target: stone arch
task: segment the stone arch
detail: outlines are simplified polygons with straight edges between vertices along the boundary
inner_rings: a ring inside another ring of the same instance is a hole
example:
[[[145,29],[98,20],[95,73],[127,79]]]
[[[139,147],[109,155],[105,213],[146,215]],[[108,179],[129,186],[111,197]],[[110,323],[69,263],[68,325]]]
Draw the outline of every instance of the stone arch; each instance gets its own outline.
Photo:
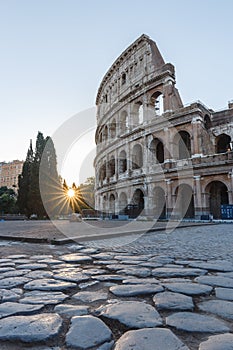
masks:
[[[153,108],[155,112],[156,115],[162,115],[164,113],[163,96],[162,92],[161,91],[157,91],[153,93],[150,98],[150,105],[154,107]]]
[[[113,140],[116,136],[116,120],[114,117],[109,126],[110,136]]]
[[[136,144],[133,146],[132,153],[132,168],[133,170],[141,168],[143,165],[143,155],[142,146],[140,144]]]
[[[221,218],[221,205],[225,204],[229,204],[228,188],[227,187],[223,182],[219,181],[211,181],[206,187],[206,193],[209,198],[209,210],[211,215],[212,213],[213,217],[213,218],[217,219]]]
[[[108,139],[108,128],[106,124],[103,129],[103,141],[107,141]]]
[[[112,192],[109,197],[109,211],[111,214],[115,214],[115,201],[116,199],[114,194]]]
[[[115,166],[115,157],[112,155],[108,164],[109,170],[109,177],[111,177],[115,175],[115,169],[116,171]]]
[[[216,141],[216,153],[225,153],[231,150],[231,137],[228,135],[224,133],[217,136]]]
[[[126,77],[127,79],[126,74],[127,73],[123,73],[121,77],[121,85],[124,85],[126,82]]]
[[[186,159],[191,157],[191,139],[190,135],[187,131],[183,130],[181,131],[180,131],[175,135],[174,140],[175,150],[174,150],[176,158],[179,159]]]
[[[193,218],[195,217],[195,213],[194,200],[193,190],[191,186],[187,184],[180,184],[176,189],[175,193],[176,197],[176,207],[178,216],[180,219],[187,218]]]
[[[209,130],[211,127],[211,121],[210,117],[206,114],[204,117],[204,125],[206,130]]]
[[[153,191],[153,214],[156,219],[165,219],[166,217],[166,203],[165,192],[163,188],[159,187],[155,187]]]
[[[127,197],[128,198],[126,193],[125,192],[121,192],[119,196],[119,213],[123,215],[127,214],[126,213],[128,201]]]
[[[128,114],[125,110],[120,113],[119,124],[119,128],[120,134],[125,133],[127,131],[128,125]]]
[[[106,178],[106,163],[105,163],[101,165],[99,172],[99,180],[102,181]]]
[[[133,106],[133,108],[134,122],[135,126],[139,124],[142,124],[143,122],[143,113],[144,113],[143,109],[143,105],[142,101],[138,100],[140,101],[135,102]]]
[[[125,151],[123,150],[122,150],[119,155],[119,174],[122,174],[126,172],[127,170],[127,156]]]
[[[135,218],[141,214],[144,209],[144,194],[142,190],[138,188],[138,189],[135,190],[133,195],[131,205],[127,207],[128,211],[128,215],[133,218]]]
[[[149,148],[153,156],[153,160],[155,156],[157,161],[159,163],[164,163],[164,147],[163,143],[160,139],[156,138],[154,138],[151,142]]]

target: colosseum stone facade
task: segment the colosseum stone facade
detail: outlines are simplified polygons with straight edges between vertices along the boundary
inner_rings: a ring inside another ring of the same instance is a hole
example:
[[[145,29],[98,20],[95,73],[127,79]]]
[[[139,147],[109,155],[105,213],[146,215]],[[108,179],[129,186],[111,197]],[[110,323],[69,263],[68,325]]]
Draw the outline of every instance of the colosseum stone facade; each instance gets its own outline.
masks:
[[[121,54],[106,73],[99,87],[96,100],[97,110],[97,122],[96,139],[97,151],[94,163],[96,174],[96,209],[100,211],[102,215],[121,218],[121,214],[134,218],[140,216],[157,219],[170,219],[191,218],[200,219],[211,217],[221,218],[223,214],[223,209],[230,211],[233,203],[233,154],[232,149],[233,129],[233,103],[228,103],[228,108],[217,113],[208,108],[200,101],[184,106],[176,86],[174,65],[165,62],[156,45],[148,36],[142,35]]]

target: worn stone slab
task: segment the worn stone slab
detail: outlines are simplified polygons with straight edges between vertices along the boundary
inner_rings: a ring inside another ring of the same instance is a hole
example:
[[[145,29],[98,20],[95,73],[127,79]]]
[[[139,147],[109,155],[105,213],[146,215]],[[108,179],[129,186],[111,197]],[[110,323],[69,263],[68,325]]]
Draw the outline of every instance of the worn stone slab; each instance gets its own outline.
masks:
[[[124,276],[123,276],[115,274],[108,274],[104,275],[98,275],[94,277],[96,279],[100,281],[121,281],[126,277]]]
[[[164,292],[162,293],[156,294],[153,298],[153,300],[155,304],[157,309],[176,310],[193,310],[194,306],[192,298],[188,296],[182,294],[171,292]]]
[[[89,314],[88,313],[88,311],[89,307],[85,305],[75,305],[65,304],[55,305],[54,311],[59,314],[63,315],[67,317],[80,316]]]
[[[147,277],[151,275],[151,273],[150,269],[141,267],[129,267],[125,268],[123,267],[122,269],[118,270],[118,273],[126,275],[131,275],[139,277]]]
[[[92,316],[76,316],[71,319],[71,326],[66,336],[66,343],[68,346],[80,349],[88,349],[92,347],[100,345],[106,342],[111,340],[112,336],[111,330],[107,327],[103,321],[96,317]]]
[[[209,337],[207,341],[202,342],[199,347],[199,350],[232,350],[233,348],[233,334],[228,333],[224,333],[226,334],[214,335]]]
[[[195,281],[199,283],[205,284],[213,286],[224,287],[229,288],[233,288],[233,278],[226,277],[222,276],[200,276],[196,278],[195,277]]]
[[[27,269],[22,269],[24,270],[20,270],[8,271],[1,274],[1,277],[6,278],[15,277],[27,275],[31,270]],[[27,277],[29,276],[24,276]]]
[[[123,301],[121,302],[114,303],[104,306],[102,306],[96,311],[101,314],[101,315],[110,319],[115,319],[128,327],[134,328],[155,327],[162,325],[162,320],[159,314],[154,307],[150,305],[143,302],[137,301]]]
[[[109,341],[111,342],[106,342],[102,345],[97,348],[97,350],[111,350],[113,349],[114,341]]]
[[[211,261],[212,260],[205,262],[204,261],[200,262],[191,262],[188,266],[195,267],[210,270],[217,271],[228,272],[233,271],[233,265],[231,262],[222,260],[217,260]]]
[[[83,302],[90,302],[90,303],[102,300],[107,300],[108,294],[104,292],[98,291],[82,291],[73,295],[72,298],[79,300]]]
[[[160,284],[160,281],[158,279],[154,278],[149,278],[151,277],[145,278],[134,278],[133,277],[125,279],[121,282],[124,284]]]
[[[160,268],[157,268],[152,270],[152,275],[156,277],[178,277],[193,276],[191,277],[203,275],[207,273],[207,270],[198,269],[190,268],[186,268],[176,267],[178,268],[172,267],[164,267]]]
[[[69,254],[63,255],[59,258],[62,258],[60,259],[68,263],[78,263],[91,262],[92,260],[92,258],[86,255],[71,253],[73,254]]]
[[[24,296],[20,301],[20,303],[27,304],[41,304],[48,305],[57,304],[63,301],[68,298],[68,295],[65,294],[59,291],[47,292],[39,291],[35,290],[35,291],[28,292],[24,294]]]
[[[124,284],[126,285],[118,285],[110,287],[110,292],[117,296],[133,296],[147,294],[151,294],[160,292],[164,290],[164,289],[162,286],[153,284],[140,284],[128,285]]]
[[[40,271],[35,270],[33,271],[32,271],[28,273],[27,273],[25,277],[27,277],[31,279],[38,279],[49,278],[53,276],[53,272],[52,271],[38,270]]]
[[[20,277],[13,277],[5,278],[0,280],[0,288],[7,289],[13,288],[24,284],[30,281],[30,279],[29,278],[18,276]]]
[[[15,268],[13,267],[8,266],[10,267],[1,267],[0,270],[0,274],[4,273],[5,272],[11,271],[15,271]]]
[[[121,336],[116,343],[114,350],[190,350],[185,344],[183,344],[181,340],[173,334],[171,330],[162,328],[151,329],[145,328],[144,329],[128,331]]]
[[[102,253],[93,254],[92,257],[99,260],[112,260],[114,256],[114,254],[101,252]]]
[[[213,289],[213,287],[206,285],[197,283],[187,282],[178,282],[174,283],[167,283],[163,284],[167,289],[173,292],[182,293],[188,295],[201,295],[210,294]]]
[[[25,264],[19,265],[16,267],[19,269],[27,269],[34,270],[45,269],[49,266],[47,264],[37,263],[27,263],[29,264]]]
[[[74,269],[73,271],[67,271],[56,273],[54,275],[54,279],[65,281],[74,282],[78,283],[81,282],[88,281],[90,277],[78,271],[77,273]]]
[[[37,305],[39,304],[33,305],[26,305],[15,302],[6,302],[1,304],[0,305],[0,318],[3,318],[9,316],[18,314],[18,315],[22,314],[21,315],[31,314],[36,311],[38,311],[42,309],[44,305]]]
[[[0,289],[0,298],[1,302],[16,301],[20,298],[20,294],[15,292],[16,291],[5,289]]]
[[[79,288],[82,289],[84,289],[100,283],[99,281],[93,280],[92,281],[81,283],[79,284]]]
[[[28,343],[33,342],[45,341],[54,337],[58,335],[61,329],[62,325],[62,320],[60,316],[54,313],[46,313],[37,315],[17,316],[13,316],[0,320],[0,340],[17,341],[17,340]]]
[[[218,333],[227,332],[230,330],[229,329],[225,322],[221,321],[216,318],[211,316],[203,315],[198,314],[189,312],[179,312],[171,315],[166,318],[166,324],[179,330],[190,332],[213,333]]]
[[[107,271],[105,269],[99,268],[92,268],[88,269],[83,269],[83,274],[92,276],[105,274]]]
[[[233,289],[227,288],[216,287],[215,290],[215,294],[217,298],[226,300],[231,301],[233,301]]]
[[[233,302],[229,301],[221,300],[208,300],[210,301],[205,301],[201,303],[197,304],[199,309],[208,313],[212,313],[224,318],[228,319],[233,320]]]
[[[24,287],[27,290],[45,290],[49,291],[60,290],[67,290],[65,289],[76,287],[77,285],[76,283],[68,282],[52,279],[36,279],[38,280],[31,281],[25,284]]]

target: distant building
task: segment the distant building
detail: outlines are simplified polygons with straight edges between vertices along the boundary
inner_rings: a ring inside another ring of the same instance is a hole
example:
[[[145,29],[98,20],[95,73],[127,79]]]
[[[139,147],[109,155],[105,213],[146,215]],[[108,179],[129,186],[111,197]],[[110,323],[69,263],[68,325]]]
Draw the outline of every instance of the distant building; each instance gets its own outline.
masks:
[[[14,160],[10,162],[1,162],[0,165],[0,187],[6,186],[6,187],[14,189],[16,192],[18,188],[18,177],[22,172],[23,165],[24,161]]]
[[[227,109],[216,112],[209,108],[199,101],[184,106],[176,86],[174,65],[165,62],[155,43],[147,35],[142,35],[119,56],[104,76],[97,93],[96,103],[97,107],[97,123],[96,138],[97,152],[95,160],[96,181],[95,190],[97,209],[110,215],[127,214],[132,217],[140,215],[147,216],[151,218],[197,219],[210,217],[219,218],[223,217],[223,209],[230,210],[233,203],[233,103],[229,102]]]

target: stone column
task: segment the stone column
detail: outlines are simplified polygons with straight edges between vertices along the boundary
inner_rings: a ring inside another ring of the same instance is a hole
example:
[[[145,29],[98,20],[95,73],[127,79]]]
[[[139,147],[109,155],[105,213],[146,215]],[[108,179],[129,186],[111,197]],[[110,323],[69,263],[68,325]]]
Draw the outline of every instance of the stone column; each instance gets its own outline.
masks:
[[[194,186],[195,191],[194,196],[195,216],[196,219],[200,219],[202,214],[203,214],[202,205],[202,200],[201,185],[200,180],[201,182],[201,176],[199,175],[195,176],[194,177]]]
[[[203,156],[200,143],[200,138],[202,131],[202,125],[201,127],[202,120],[200,116],[195,116],[197,117],[193,117],[192,122],[192,130],[191,149],[192,153],[191,156],[192,158],[199,157]]]
[[[172,182],[174,182],[170,179],[165,179],[166,183],[166,187],[167,191],[166,196],[166,204],[167,218],[170,218],[171,214],[173,210],[173,206],[172,189]]]

